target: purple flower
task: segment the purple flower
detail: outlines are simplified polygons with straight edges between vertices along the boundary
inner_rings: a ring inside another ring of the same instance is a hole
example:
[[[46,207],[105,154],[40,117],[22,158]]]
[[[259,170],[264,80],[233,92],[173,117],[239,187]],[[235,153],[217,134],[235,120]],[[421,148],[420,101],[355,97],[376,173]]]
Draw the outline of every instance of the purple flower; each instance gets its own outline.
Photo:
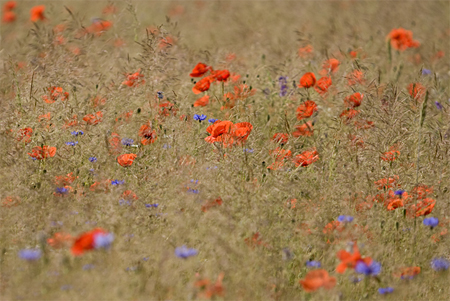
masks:
[[[321,263],[318,261],[307,261],[306,263],[306,267],[311,268],[319,268],[321,267]]]
[[[402,196],[405,191],[403,190],[397,190],[393,193],[398,196]]]
[[[153,204],[146,204],[144,205],[148,208],[152,208],[152,207],[156,208],[160,205],[157,203]]]
[[[64,187],[58,187],[55,189],[55,193],[57,194],[61,194],[60,195],[66,194],[68,193],[68,189]]]
[[[423,68],[422,71],[422,75],[429,75],[433,72],[431,70]]]
[[[130,138],[123,138],[121,142],[123,145],[127,146],[131,146],[134,142],[134,140]]]
[[[253,149],[249,149],[245,148],[244,151],[244,152],[248,153],[252,153],[255,151]]]
[[[40,249],[23,249],[18,252],[18,256],[22,259],[29,261],[34,261],[39,259],[42,255],[42,253]]]
[[[432,228],[436,227],[439,223],[439,222],[438,218],[432,217],[428,217],[430,218],[426,218],[423,220],[423,224],[426,226],[430,226],[428,227]]]
[[[193,119],[198,121],[200,122],[206,119],[207,117],[206,115],[202,114],[201,115],[195,114],[193,118]]]
[[[436,104],[437,109],[442,110],[443,108],[443,106],[437,101],[435,101],[435,106]]]
[[[111,233],[98,233],[94,238],[94,247],[97,249],[103,248],[104,249],[108,249],[111,245],[114,240],[114,235]]]
[[[355,270],[357,273],[366,275],[367,276],[375,276],[381,273],[381,265],[379,262],[373,261],[372,262],[370,265],[368,265],[363,261],[359,261],[356,265]]]
[[[157,94],[158,99],[163,99],[164,97],[163,92],[162,91],[158,91]]]
[[[83,266],[82,269],[85,270],[89,270],[94,268],[94,265],[92,264],[87,264]]]
[[[431,266],[435,271],[439,271],[448,270],[450,266],[450,262],[444,258],[440,257],[442,258],[434,258],[431,262]]]
[[[131,202],[123,199],[120,199],[119,201],[119,205],[121,205],[121,206],[126,204],[127,205],[131,205]]]
[[[348,223],[352,222],[354,219],[352,216],[340,215],[337,219],[339,222]]]
[[[74,131],[70,133],[75,136],[82,135],[85,133],[82,131]]]
[[[97,162],[97,158],[95,157],[89,157],[89,161],[92,163]]]
[[[278,79],[280,88],[280,94],[279,92],[280,97],[286,96],[288,92],[287,81],[287,77],[280,76]]]
[[[197,250],[192,248],[188,248],[184,245],[181,247],[179,247],[175,249],[175,254],[177,257],[185,259],[189,257],[194,256],[198,254],[198,252]]]
[[[120,185],[125,183],[125,181],[123,180],[116,180],[118,179],[111,181],[111,184],[114,186]]]
[[[210,123],[214,123],[219,119],[210,118],[212,119],[208,119],[209,124]]]
[[[78,141],[72,141],[64,143],[69,146],[74,146],[78,144]]]
[[[379,287],[378,292],[383,295],[386,294],[392,293],[395,290],[391,287],[387,287],[385,288],[380,288]]]

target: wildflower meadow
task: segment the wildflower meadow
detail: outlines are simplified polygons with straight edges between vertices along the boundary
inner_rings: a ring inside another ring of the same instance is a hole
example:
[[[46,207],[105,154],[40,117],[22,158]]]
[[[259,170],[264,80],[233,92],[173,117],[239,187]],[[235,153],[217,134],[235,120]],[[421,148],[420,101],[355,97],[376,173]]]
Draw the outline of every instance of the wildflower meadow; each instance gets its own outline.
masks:
[[[247,1],[36,1],[1,1],[0,54],[0,300],[450,300],[450,1]]]

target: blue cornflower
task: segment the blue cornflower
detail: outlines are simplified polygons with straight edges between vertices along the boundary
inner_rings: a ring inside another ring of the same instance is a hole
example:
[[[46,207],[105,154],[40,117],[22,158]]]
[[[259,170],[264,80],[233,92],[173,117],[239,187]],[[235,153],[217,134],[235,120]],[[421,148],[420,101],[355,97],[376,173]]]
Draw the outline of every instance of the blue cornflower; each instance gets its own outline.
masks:
[[[82,131],[72,131],[71,134],[75,136],[82,135],[85,133]]]
[[[398,196],[402,196],[405,191],[403,190],[397,190],[393,193]]]
[[[123,138],[121,142],[123,145],[127,146],[131,146],[134,142],[134,140],[130,138]]]
[[[278,78],[280,89],[280,94],[279,92],[280,97],[282,97],[286,95],[288,91],[287,82],[287,77],[281,76]]]
[[[439,223],[439,222],[438,218],[432,217],[428,217],[430,218],[426,218],[423,220],[423,224],[426,226],[430,226],[428,227],[432,228],[436,227]]]
[[[89,161],[93,163],[96,162],[97,162],[97,158],[95,157],[89,157]]]
[[[123,180],[116,180],[118,179],[111,181],[111,184],[114,186],[120,185],[125,183],[125,181]]]
[[[348,223],[352,222],[354,219],[355,218],[351,216],[341,215],[336,219],[340,222],[347,223]]]
[[[42,253],[40,249],[23,249],[18,252],[18,256],[22,259],[29,261],[34,261],[39,259],[42,255]]]
[[[449,269],[450,266],[450,262],[444,258],[440,257],[442,258],[434,258],[431,262],[431,267],[436,271],[441,271]]]
[[[423,68],[422,71],[422,75],[429,75],[433,72],[431,70]]]
[[[158,99],[163,99],[164,97],[163,92],[162,91],[158,91],[157,94]]]
[[[120,199],[119,202],[120,205],[126,205],[124,204],[131,205],[131,202],[123,199]]]
[[[436,104],[437,109],[442,110],[443,108],[443,106],[437,101],[435,101],[435,106]]]
[[[169,144],[164,144],[163,147],[163,149],[170,149],[171,147],[171,145]]]
[[[391,287],[387,287],[385,288],[379,288],[378,290],[379,294],[383,294],[382,295],[391,293],[395,290]]]
[[[363,261],[359,261],[356,265],[355,270],[357,273],[366,275],[367,276],[375,276],[381,273],[381,265],[379,262],[373,261],[372,262],[370,265],[368,265]]]
[[[207,122],[211,123],[215,123],[218,119],[211,118],[207,120],[209,121]]]
[[[197,180],[191,179],[190,182],[196,184],[198,184],[199,180]]]
[[[69,146],[74,146],[78,144],[78,141],[72,141],[64,143]]]
[[[66,194],[68,193],[68,189],[64,187],[58,187],[55,189],[55,193],[58,194]]]
[[[89,270],[94,268],[94,265],[92,264],[87,264],[83,266],[82,269],[85,270]]]
[[[248,153],[252,153],[255,151],[253,149],[249,149],[245,148],[244,151],[244,152]]]
[[[175,254],[177,257],[186,259],[186,258],[197,255],[198,253],[198,251],[197,250],[192,248],[188,248],[184,245],[181,247],[179,247],[175,249]]]
[[[159,205],[160,204],[156,203],[154,204],[146,204],[144,205],[148,208],[152,208],[153,207],[157,208]]]
[[[189,188],[188,191],[188,192],[196,194],[200,193],[199,192],[199,190],[197,189],[193,189]]]
[[[103,248],[104,249],[108,249],[111,245],[114,240],[114,235],[111,233],[98,233],[94,238],[94,247],[97,249]]]
[[[307,261],[306,264],[307,267],[310,268],[319,268],[321,267],[321,263],[318,261]]]
[[[206,115],[202,114],[201,115],[195,114],[193,118],[194,120],[198,120],[200,122],[206,119],[207,117]]]

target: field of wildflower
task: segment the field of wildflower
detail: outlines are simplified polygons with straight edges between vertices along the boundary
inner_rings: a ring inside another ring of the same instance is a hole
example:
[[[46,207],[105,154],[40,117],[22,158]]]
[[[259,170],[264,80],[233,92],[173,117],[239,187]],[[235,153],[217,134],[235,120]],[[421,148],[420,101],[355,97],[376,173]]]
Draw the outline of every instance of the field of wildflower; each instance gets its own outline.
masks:
[[[2,1],[0,76],[0,300],[450,300],[450,217],[450,1],[214,1]]]

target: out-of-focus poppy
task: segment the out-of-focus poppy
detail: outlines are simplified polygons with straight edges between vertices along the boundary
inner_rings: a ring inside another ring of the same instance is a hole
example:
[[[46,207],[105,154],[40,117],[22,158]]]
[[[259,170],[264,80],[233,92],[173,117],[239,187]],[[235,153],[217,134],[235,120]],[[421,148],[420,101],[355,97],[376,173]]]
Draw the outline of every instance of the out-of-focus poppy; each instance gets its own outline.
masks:
[[[416,100],[420,100],[425,96],[426,92],[426,87],[419,83],[412,83],[408,85],[408,91],[411,96],[412,97]]]
[[[46,19],[45,15],[44,17],[45,5],[37,5],[39,6],[34,6],[30,11],[30,18],[31,22],[35,22],[40,20],[42,21],[46,20]]]
[[[211,81],[213,80],[212,77],[206,76],[208,77],[205,77],[196,83],[192,89],[192,90],[195,94],[199,94],[208,90],[209,90]]]
[[[219,197],[214,200],[210,200],[206,201],[204,205],[202,205],[201,210],[204,212],[208,211],[209,209],[217,206],[221,206],[223,202],[221,198]]]
[[[76,178],[79,178],[73,175],[73,172],[71,172],[66,175],[60,176],[55,176],[55,178],[54,182],[56,186],[64,186],[69,185],[74,182]]]
[[[120,122],[122,121],[129,122],[131,118],[133,115],[133,110],[130,110],[132,111],[125,112],[119,115],[115,120],[115,122]]]
[[[18,206],[21,202],[20,198],[17,196],[8,196],[4,198],[1,203],[1,207],[11,208],[12,207]]]
[[[71,235],[63,232],[56,232],[52,237],[47,239],[47,243],[52,247],[56,249],[62,248],[62,247],[71,242],[72,242],[73,238]]]
[[[227,70],[213,70],[215,71],[211,71],[211,75],[210,75],[214,80],[219,81],[226,81],[230,76],[230,72]]]
[[[72,118],[69,119],[64,122],[63,128],[65,129],[70,127],[77,126],[78,124],[78,119],[77,115],[73,115]]]
[[[298,53],[299,57],[304,58],[309,58],[313,56],[313,52],[314,50],[312,46],[311,45],[307,45],[304,47],[299,48]]]
[[[37,146],[32,149],[32,153],[28,153],[31,157],[37,160],[42,160],[50,157],[54,157],[56,153],[56,147],[42,146],[43,147]]]
[[[102,13],[106,15],[109,14],[115,14],[117,11],[117,7],[111,4],[108,4],[107,6],[103,8]]]
[[[319,270],[313,270],[308,272],[303,280],[298,281],[302,286],[306,293],[307,292],[313,292],[320,288],[320,287],[324,287],[326,289],[332,289],[336,284],[336,278],[334,277],[330,277],[327,271],[322,269],[317,269]]]
[[[130,153],[131,154],[124,154],[117,157],[117,161],[121,166],[126,167],[131,166],[133,162],[137,156],[138,155],[134,154]]]
[[[11,23],[15,21],[16,19],[16,14],[12,11],[5,11],[3,12],[2,21],[4,23]]]
[[[209,95],[206,95],[198,99],[194,102],[194,107],[198,107],[200,106],[202,107],[208,105],[210,97]]]
[[[394,277],[398,277],[402,279],[411,279],[413,278],[421,272],[421,268],[416,266],[414,267],[405,267],[400,269],[396,272],[392,273]]]
[[[211,67],[206,65],[206,64],[199,62],[194,68],[190,74],[190,77],[200,77],[204,75],[206,73],[212,69]]]
[[[292,157],[292,152],[289,150],[284,149],[279,147],[278,147],[275,149],[270,151],[270,154],[275,160],[276,161],[267,167],[269,169],[276,170],[281,168],[284,164],[284,160],[288,159]]]
[[[57,87],[53,86],[48,88],[49,93],[48,97],[47,95],[43,95],[42,98],[45,102],[51,104],[58,100],[59,99],[62,101],[68,100],[69,96],[69,94],[68,92],[64,92],[62,87]]]
[[[83,119],[87,124],[91,125],[95,125],[101,122],[102,122],[103,112],[101,111],[99,111],[94,114],[88,114],[83,117]]]
[[[359,120],[355,120],[354,125],[356,129],[369,129],[375,126],[373,121],[370,121],[363,119]]]
[[[341,232],[342,232],[344,228],[342,223],[336,220],[330,222],[323,228],[322,232],[327,235],[331,234],[336,231]]]
[[[85,251],[93,250],[96,246],[95,242],[96,238],[96,236],[100,235],[104,235],[108,233],[105,230],[100,228],[96,228],[96,229],[84,233],[75,239],[75,241],[71,249],[71,251],[74,256],[78,256],[82,255]]]
[[[216,282],[213,284],[211,284],[209,279],[203,279],[199,280],[194,283],[194,286],[201,289],[202,290],[197,296],[201,298],[210,299],[215,296],[223,297],[225,293],[225,288],[224,290],[223,283],[224,274],[222,271],[217,278]]]
[[[390,149],[390,151],[384,153],[381,157],[382,160],[384,161],[391,162],[397,159],[400,154],[400,152],[397,148],[396,146],[391,146]]]
[[[332,81],[330,77],[322,77],[317,81],[315,87],[314,85],[314,89],[320,94],[323,95],[327,93],[329,88],[332,84]]]
[[[416,203],[418,204],[413,205],[409,208],[408,208],[407,212],[410,217],[414,217],[425,216],[431,214],[435,206],[436,202],[434,199],[428,198],[426,198]]]
[[[334,73],[337,72],[340,64],[339,60],[335,59],[336,58],[332,58],[330,59],[325,61],[322,66],[323,69],[319,72],[322,75],[326,75],[330,73]]]
[[[151,126],[150,122],[146,124],[145,124],[140,127],[138,135],[141,137],[142,137],[141,142],[144,145],[152,144],[153,143],[157,140],[157,136],[156,131],[151,128]]]
[[[296,167],[302,166],[304,167],[309,165],[319,160],[319,155],[316,149],[314,148],[315,149],[304,151],[303,153],[299,154],[295,157],[294,156],[293,162],[295,163]]]
[[[33,131],[32,128],[28,127],[27,128],[19,129],[18,134],[17,140],[20,141],[24,142],[26,144],[30,142],[31,142],[31,136]]]
[[[427,197],[428,195],[433,193],[433,188],[423,184],[419,184],[419,185],[413,188],[412,194],[416,196],[419,199],[423,199]]]
[[[355,69],[349,74],[347,78],[348,82],[348,85],[351,86],[358,84],[364,84],[365,80],[364,77],[364,73],[360,70]]]
[[[363,94],[362,94],[358,92],[346,97],[344,100],[345,105],[349,107],[356,107],[360,106],[363,98]]]
[[[275,142],[283,145],[287,143],[289,138],[288,134],[284,133],[275,133],[272,138],[271,140]]]
[[[399,29],[394,29],[389,33],[388,38],[390,41],[392,47],[397,50],[402,51],[406,50],[408,48],[416,48],[420,46],[420,42],[413,40],[413,35],[412,31],[406,30],[402,28],[397,28]]]
[[[315,102],[310,100],[307,100],[297,108],[296,113],[297,111],[297,119],[300,120],[310,117],[314,114],[313,113],[317,111],[317,106]]]
[[[3,11],[6,12],[13,10],[17,5],[17,2],[15,1],[6,1],[8,2],[4,3],[3,7]]]
[[[110,154],[119,154],[122,150],[121,138],[120,135],[114,132],[112,134],[111,132],[111,137],[109,137],[108,142],[108,146]]]
[[[336,271],[341,274],[345,272],[347,268],[351,268],[353,269],[356,267],[357,263],[361,261],[368,265],[370,265],[372,261],[373,260],[369,257],[362,257],[360,253],[356,243],[354,243],[353,248],[353,253],[349,253],[349,252],[345,250],[341,250],[337,253],[337,257],[341,260],[341,263],[337,266]]]
[[[308,137],[313,135],[313,126],[312,122],[307,122],[302,125],[298,126],[296,126],[296,129],[293,133],[292,131],[292,136],[295,137],[305,136]]]
[[[377,187],[378,190],[387,190],[394,187],[394,186],[397,187],[397,182],[399,181],[399,177],[398,175],[394,175],[391,179],[391,177],[388,178],[384,178],[374,182]]]
[[[145,83],[145,80],[143,79],[144,75],[142,74],[140,74],[140,68],[138,71],[132,74],[128,73],[126,74],[127,80],[123,81],[122,84],[130,87],[136,87],[140,85]]]
[[[251,238],[249,237],[245,238],[244,240],[247,245],[253,249],[254,248],[257,246],[263,246],[267,247],[269,245],[263,241],[259,232],[257,232],[253,234]]]
[[[360,112],[360,111],[355,110],[352,108],[346,108],[340,115],[340,119],[341,117],[346,124],[349,120],[350,120],[357,116]]]
[[[231,135],[234,136],[238,143],[242,143],[246,141],[251,132],[253,128],[252,124],[248,122],[240,122],[242,123],[237,123],[232,126]]]
[[[167,102],[163,102],[158,105],[159,107],[160,108],[158,113],[160,116],[167,117],[173,115],[171,116],[176,116],[178,110],[172,102],[166,101]]]
[[[300,88],[309,88],[314,86],[316,82],[316,78],[313,72],[306,72],[300,79],[300,85],[297,86]]]
[[[160,50],[163,50],[174,45],[176,41],[174,37],[170,36],[166,36],[166,37],[161,38],[159,43],[158,46]]]

